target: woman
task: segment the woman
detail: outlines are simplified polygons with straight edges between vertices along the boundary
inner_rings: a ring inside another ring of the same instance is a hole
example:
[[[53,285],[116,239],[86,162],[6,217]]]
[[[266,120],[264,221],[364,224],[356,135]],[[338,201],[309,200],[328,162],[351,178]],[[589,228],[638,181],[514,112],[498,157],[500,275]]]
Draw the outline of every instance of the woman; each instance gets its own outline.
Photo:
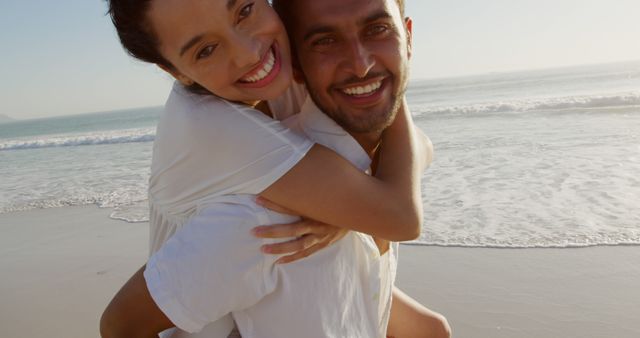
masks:
[[[419,181],[420,169],[414,162],[425,162],[424,156],[417,156],[415,136],[408,114],[404,108],[396,121],[385,134],[381,154],[386,160],[379,165],[375,178],[367,176],[331,151],[294,135],[264,114],[254,109],[264,100],[274,99],[286,90],[292,80],[287,39],[281,24],[265,0],[253,2],[212,0],[208,2],[201,1],[153,0],[149,1],[111,2],[111,13],[124,46],[134,56],[157,65],[171,74],[183,85],[204,95],[195,97],[182,92],[167,105],[176,104],[170,111],[176,112],[182,103],[190,109],[174,116],[165,116],[160,122],[155,146],[150,191],[152,243],[162,243],[178,228],[189,222],[203,205],[215,202],[218,197],[233,195],[261,195],[304,216],[396,241],[414,238],[420,232],[421,204],[419,190],[414,183]],[[203,10],[211,13],[212,21],[188,20],[202,14]],[[207,112],[198,111],[199,99],[217,110]],[[223,162],[211,165],[211,158],[224,158]]]

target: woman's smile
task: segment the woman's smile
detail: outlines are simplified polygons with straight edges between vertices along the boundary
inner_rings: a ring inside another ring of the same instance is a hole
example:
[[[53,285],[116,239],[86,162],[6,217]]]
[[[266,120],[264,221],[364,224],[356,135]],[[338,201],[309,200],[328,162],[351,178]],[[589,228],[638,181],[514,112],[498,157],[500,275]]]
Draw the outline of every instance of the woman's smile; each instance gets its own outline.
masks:
[[[281,58],[279,54],[279,50],[277,47],[277,43],[274,43],[263,56],[259,64],[250,71],[244,75],[243,75],[241,79],[237,81],[238,85],[247,88],[260,88],[269,85],[279,74],[281,67]]]

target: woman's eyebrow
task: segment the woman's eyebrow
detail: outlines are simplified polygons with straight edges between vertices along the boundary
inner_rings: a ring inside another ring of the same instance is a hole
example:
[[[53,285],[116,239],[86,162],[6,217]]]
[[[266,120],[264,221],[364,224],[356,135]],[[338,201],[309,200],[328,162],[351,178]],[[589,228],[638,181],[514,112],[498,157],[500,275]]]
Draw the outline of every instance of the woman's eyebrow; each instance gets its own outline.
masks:
[[[180,52],[180,57],[182,57],[186,51],[187,51],[203,39],[204,35],[205,34],[199,34],[191,39],[181,47]],[[231,0],[229,1],[233,1],[235,0]]]
[[[204,35],[205,34],[199,34],[191,39],[181,47],[179,55],[181,57],[191,48],[203,39]],[[231,11],[236,5],[238,0],[228,0],[226,6],[229,11]]]
[[[235,6],[237,2],[237,0],[228,0],[227,3],[227,8],[229,11],[233,9]]]

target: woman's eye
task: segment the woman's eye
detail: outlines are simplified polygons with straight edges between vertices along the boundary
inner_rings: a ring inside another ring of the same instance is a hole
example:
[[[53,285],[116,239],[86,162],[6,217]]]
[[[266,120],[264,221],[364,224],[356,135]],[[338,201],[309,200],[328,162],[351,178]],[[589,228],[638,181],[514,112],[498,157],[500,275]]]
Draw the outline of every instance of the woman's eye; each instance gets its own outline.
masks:
[[[207,57],[211,55],[214,51],[216,47],[216,45],[209,45],[199,51],[196,58],[199,60]]]
[[[239,13],[240,20],[244,19],[249,16],[252,12],[254,4],[255,3],[250,3],[242,8]]]

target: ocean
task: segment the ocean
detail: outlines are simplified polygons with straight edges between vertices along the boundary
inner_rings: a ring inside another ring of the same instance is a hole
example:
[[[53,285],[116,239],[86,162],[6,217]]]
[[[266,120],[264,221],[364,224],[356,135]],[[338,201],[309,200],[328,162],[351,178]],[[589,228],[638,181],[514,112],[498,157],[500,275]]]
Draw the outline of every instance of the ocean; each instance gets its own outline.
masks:
[[[526,248],[567,248],[601,245],[640,245],[640,65],[639,61],[612,64],[416,81],[411,82],[407,97],[417,125],[429,135],[435,147],[434,162],[423,177],[423,196],[425,212],[423,235],[413,244],[447,246]],[[80,205],[93,205],[112,209],[111,218],[130,222],[148,221],[146,198],[152,144],[161,107],[11,122],[0,125],[0,213]]]

